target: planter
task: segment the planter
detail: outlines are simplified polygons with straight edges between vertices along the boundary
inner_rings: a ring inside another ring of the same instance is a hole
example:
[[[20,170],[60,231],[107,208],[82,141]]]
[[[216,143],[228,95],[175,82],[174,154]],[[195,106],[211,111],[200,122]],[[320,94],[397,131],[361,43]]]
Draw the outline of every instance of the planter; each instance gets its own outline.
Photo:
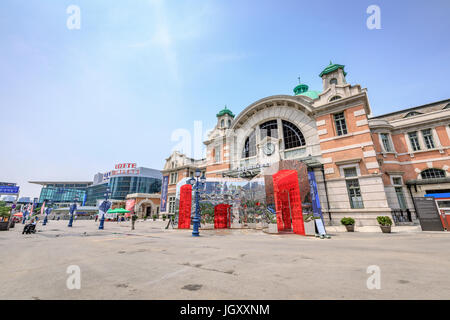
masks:
[[[278,233],[278,228],[277,224],[269,224],[268,227],[268,233],[274,234]]]
[[[315,234],[315,224],[314,220],[312,220],[308,222],[304,222],[305,231],[305,235],[314,236]]]
[[[10,224],[9,228],[14,228],[15,226],[15,220],[13,219],[12,218]]]
[[[263,224],[264,223],[260,222],[256,224],[256,229],[259,230],[263,229]]]
[[[231,228],[238,229],[242,228],[242,227],[241,223],[232,223]]]
[[[255,229],[256,229],[256,223],[247,223],[248,228]]]
[[[389,225],[386,226],[380,225],[380,227],[383,233],[391,233],[391,226]]]
[[[347,232],[354,232],[354,225],[345,225]]]
[[[10,222],[8,221],[4,221],[0,222],[0,231],[7,231],[9,230],[9,226]]]

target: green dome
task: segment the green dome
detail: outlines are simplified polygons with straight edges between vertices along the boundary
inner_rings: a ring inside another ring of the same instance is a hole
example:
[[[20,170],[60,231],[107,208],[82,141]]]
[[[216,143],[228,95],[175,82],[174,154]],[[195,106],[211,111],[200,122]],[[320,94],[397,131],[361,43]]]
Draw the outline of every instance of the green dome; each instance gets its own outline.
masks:
[[[220,111],[220,112],[215,116],[220,117],[226,114],[227,114],[232,117],[234,118],[236,116],[230,111],[232,110],[227,109],[226,105],[225,108]]]
[[[309,91],[299,94],[301,96],[306,96],[314,100],[315,99],[319,98],[319,96],[320,92],[316,91]]]
[[[304,84],[298,84],[293,90],[296,96],[300,95],[309,97],[309,98],[313,99],[317,99],[319,97],[319,93],[321,92],[315,91],[309,91],[309,89],[308,85]]]
[[[347,74],[344,70],[344,65],[337,64],[333,64],[330,60],[330,64],[320,73],[319,77],[321,77],[326,74],[328,74],[335,71],[339,69],[342,69],[344,72],[344,76],[348,75]]]

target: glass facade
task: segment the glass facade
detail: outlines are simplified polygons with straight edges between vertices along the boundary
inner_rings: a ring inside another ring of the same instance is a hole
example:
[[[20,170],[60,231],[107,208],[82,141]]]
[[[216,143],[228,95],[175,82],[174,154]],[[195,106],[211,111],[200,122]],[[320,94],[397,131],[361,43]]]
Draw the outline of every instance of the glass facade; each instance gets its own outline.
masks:
[[[50,200],[56,204],[69,203],[73,203],[76,197],[81,204],[86,196],[88,185],[86,184],[46,184],[41,190],[39,201],[39,203]]]
[[[137,193],[157,193],[161,191],[161,179],[147,177],[137,176],[122,176],[118,177],[111,177],[109,184],[111,192],[111,198],[117,200],[125,200],[128,194]]]
[[[104,194],[109,186],[111,194],[109,198],[115,200],[125,200],[128,194],[139,193],[157,193],[161,191],[161,187],[162,179],[149,177],[137,176],[118,176],[116,177],[111,177],[108,183],[93,185],[88,188],[87,195],[87,205],[93,206],[97,205],[97,201],[105,198]]]

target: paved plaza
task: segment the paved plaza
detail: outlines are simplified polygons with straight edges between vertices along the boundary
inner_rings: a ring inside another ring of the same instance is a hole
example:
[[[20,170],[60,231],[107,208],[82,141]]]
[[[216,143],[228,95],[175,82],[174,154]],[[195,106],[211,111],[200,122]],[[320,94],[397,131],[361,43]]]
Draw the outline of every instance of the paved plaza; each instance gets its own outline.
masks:
[[[158,221],[137,221],[136,230],[131,231],[130,222],[107,222],[104,231],[98,231],[98,223],[92,221],[76,221],[71,229],[67,227],[67,221],[52,221],[46,226],[38,225],[36,235],[21,235],[23,226],[19,224],[9,231],[0,233],[0,247],[2,256],[0,260],[0,299],[450,299],[450,233],[417,232],[384,234],[379,232],[333,233],[332,239],[320,239],[289,234],[281,235],[270,235],[258,230],[203,230],[201,238],[193,238],[188,230],[164,229],[166,222]],[[368,278],[367,267],[373,265],[379,266],[381,273],[381,289],[368,290],[366,282]],[[72,265],[79,266],[81,273],[81,289],[68,290],[66,283],[68,277],[67,268]]]

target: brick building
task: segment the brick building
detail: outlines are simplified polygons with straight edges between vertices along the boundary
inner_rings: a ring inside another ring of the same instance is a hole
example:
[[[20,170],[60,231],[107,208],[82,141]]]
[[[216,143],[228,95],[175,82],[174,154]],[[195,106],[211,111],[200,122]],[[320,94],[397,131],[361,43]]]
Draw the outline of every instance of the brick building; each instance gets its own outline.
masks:
[[[412,197],[437,192],[450,192],[450,99],[403,110],[380,116],[373,117],[366,89],[357,84],[353,85],[347,83],[343,65],[330,63],[319,75],[323,81],[322,91],[311,91],[306,84],[300,84],[294,88],[294,95],[279,95],[266,97],[251,104],[236,116],[227,107],[217,114],[217,124],[204,143],[206,147],[206,159],[196,160],[175,151],[167,160],[162,174],[169,177],[167,197],[168,206],[166,212],[175,213],[176,184],[193,173],[198,168],[205,172],[207,178],[220,177],[234,177],[249,179],[262,174],[266,166],[283,160],[297,160],[306,163],[315,173],[324,216],[328,223],[337,225],[342,217],[350,216],[356,219],[358,225],[376,225],[376,216],[393,214],[397,222],[414,222],[416,218]]]

